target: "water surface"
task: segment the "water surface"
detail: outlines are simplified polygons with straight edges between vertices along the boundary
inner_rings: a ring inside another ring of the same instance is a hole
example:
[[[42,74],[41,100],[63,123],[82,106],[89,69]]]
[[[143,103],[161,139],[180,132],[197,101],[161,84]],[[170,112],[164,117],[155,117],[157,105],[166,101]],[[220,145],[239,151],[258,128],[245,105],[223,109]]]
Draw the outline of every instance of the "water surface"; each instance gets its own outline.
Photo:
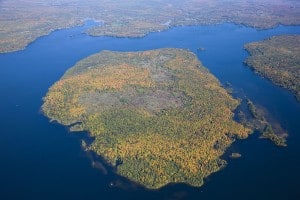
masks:
[[[299,166],[300,162],[300,126],[299,122],[300,106],[296,101],[291,93],[274,85],[267,80],[260,77],[244,66],[243,62],[248,55],[242,46],[246,43],[264,39],[274,35],[287,34],[300,34],[300,26],[280,26],[274,29],[266,30],[256,30],[251,28],[229,24],[205,26],[177,27],[164,32],[152,33],[143,38],[136,39],[104,37],[90,37],[82,32],[93,24],[87,23],[86,26],[56,31],[35,41],[24,50],[12,53],[0,54],[0,112],[0,199],[140,199],[236,199],[298,199],[300,195],[298,187],[300,178]],[[276,147],[268,141],[259,139],[257,135],[251,135],[249,139],[236,142],[229,151],[237,151],[242,154],[242,158],[235,160],[230,160],[227,167],[209,177],[202,188],[195,188],[180,184],[167,186],[157,191],[149,191],[139,187],[135,189],[130,187],[111,187],[109,183],[114,182],[120,178],[111,172],[105,174],[91,166],[91,160],[80,147],[80,135],[70,134],[65,127],[52,123],[40,113],[42,98],[46,93],[49,87],[63,75],[65,71],[82,58],[102,50],[127,51],[138,51],[154,49],[165,47],[173,47],[189,49],[197,54],[202,63],[224,84],[229,81],[236,92],[237,96],[250,98],[255,103],[265,107],[282,125],[289,133],[288,148],[280,148]],[[197,51],[198,47],[205,48],[205,51]]]

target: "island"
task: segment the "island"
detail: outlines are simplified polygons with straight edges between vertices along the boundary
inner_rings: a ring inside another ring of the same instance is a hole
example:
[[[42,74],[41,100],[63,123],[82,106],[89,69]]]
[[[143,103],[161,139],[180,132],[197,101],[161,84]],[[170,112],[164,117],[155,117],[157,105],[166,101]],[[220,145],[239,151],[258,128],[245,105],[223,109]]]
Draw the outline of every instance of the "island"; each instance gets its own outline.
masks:
[[[194,186],[202,186],[204,178],[224,167],[227,163],[221,157],[229,146],[237,139],[246,138],[252,130],[233,120],[234,111],[240,102],[229,95],[227,91],[221,87],[219,81],[200,63],[195,54],[187,50],[167,48],[140,52],[122,52],[102,51],[80,61],[67,71],[60,80],[51,87],[43,100],[42,111],[50,120],[70,127],[70,131],[87,131],[93,140],[91,144],[84,143],[84,148],[94,152],[114,167],[117,173],[149,189],[156,189],[171,183],[184,183]]]
[[[241,154],[237,152],[234,152],[230,154],[229,157],[233,159],[241,158],[243,156]]]
[[[216,0],[140,0],[136,1],[128,0],[117,1],[105,0],[28,0],[0,0],[0,53],[16,51],[24,48],[39,37],[46,35],[54,30],[81,25],[88,19],[94,20],[102,23],[90,28],[87,33],[94,36],[141,37],[151,32],[161,31],[175,26],[198,25],[206,25],[224,23],[234,23],[253,27],[258,29],[275,27],[279,24],[286,25],[299,25],[300,21],[300,2],[287,0],[260,0],[259,2],[246,0],[228,0],[224,1]]]
[[[300,39],[300,35],[283,35],[272,37],[263,41],[256,42],[250,43],[245,45],[245,49],[250,53],[250,57],[246,59],[245,63],[250,67],[261,75],[267,78],[277,85],[287,89],[293,92],[298,101],[300,101]]]

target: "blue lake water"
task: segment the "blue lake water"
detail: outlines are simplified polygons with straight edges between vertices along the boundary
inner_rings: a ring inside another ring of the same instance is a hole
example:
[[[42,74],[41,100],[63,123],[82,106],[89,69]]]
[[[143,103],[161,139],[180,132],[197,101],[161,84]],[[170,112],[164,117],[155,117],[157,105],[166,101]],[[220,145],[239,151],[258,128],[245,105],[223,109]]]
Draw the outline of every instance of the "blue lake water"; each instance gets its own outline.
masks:
[[[274,29],[266,30],[256,30],[251,28],[229,24],[206,26],[176,27],[164,32],[152,33],[143,38],[136,39],[104,37],[91,37],[81,32],[93,24],[87,23],[85,26],[56,31],[35,41],[24,50],[12,53],[0,54],[0,168],[0,199],[221,199],[300,199],[300,193],[299,187],[300,177],[299,165],[300,161],[300,106],[291,93],[258,76],[242,64],[248,54],[243,48],[244,43],[260,40],[276,35],[285,34],[300,34],[300,26],[280,26]],[[253,134],[246,140],[241,140],[233,144],[230,150],[242,153],[242,158],[235,160],[228,159],[228,166],[224,169],[207,178],[203,187],[197,188],[190,187],[182,184],[170,185],[156,191],[150,191],[139,187],[133,188],[128,180],[123,181],[122,187],[111,187],[110,182],[116,183],[121,178],[109,171],[106,175],[98,169],[92,167],[90,158],[80,147],[80,134],[70,134],[65,127],[52,123],[40,113],[42,98],[46,93],[49,87],[63,75],[65,71],[82,58],[102,50],[127,51],[137,51],[154,49],[164,47],[173,47],[189,49],[197,54],[202,63],[223,83],[230,82],[237,95],[249,97],[253,102],[266,108],[274,118],[278,120],[289,134],[287,148],[278,148],[268,141],[259,139],[257,135]],[[205,51],[197,52],[198,47],[205,48]]]

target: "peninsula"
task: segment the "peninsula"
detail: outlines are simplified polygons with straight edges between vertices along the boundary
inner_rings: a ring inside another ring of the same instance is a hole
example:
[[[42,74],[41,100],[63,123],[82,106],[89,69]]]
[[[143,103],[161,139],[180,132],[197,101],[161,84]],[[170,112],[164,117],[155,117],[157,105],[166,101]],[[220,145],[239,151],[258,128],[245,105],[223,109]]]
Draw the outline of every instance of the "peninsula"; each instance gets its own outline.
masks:
[[[204,178],[226,166],[226,161],[221,158],[227,148],[238,138],[246,138],[251,130],[233,120],[233,112],[240,102],[233,98],[221,87],[219,82],[199,61],[193,53],[182,49],[159,49],[150,51],[138,52],[119,52],[103,51],[88,57],[80,61],[66,72],[63,77],[52,86],[43,100],[42,111],[47,117],[69,127],[71,131],[87,131],[95,140],[90,144],[83,147],[103,157],[110,165],[115,167],[117,173],[150,189],[156,189],[171,183],[184,183],[194,186],[202,186]]]
[[[282,35],[272,37],[263,41],[256,42],[250,43],[245,45],[246,50],[250,53],[250,57],[248,57],[245,63],[257,72],[263,76],[271,80],[275,84],[288,89],[293,92],[299,102],[300,100],[300,39],[300,35]]]

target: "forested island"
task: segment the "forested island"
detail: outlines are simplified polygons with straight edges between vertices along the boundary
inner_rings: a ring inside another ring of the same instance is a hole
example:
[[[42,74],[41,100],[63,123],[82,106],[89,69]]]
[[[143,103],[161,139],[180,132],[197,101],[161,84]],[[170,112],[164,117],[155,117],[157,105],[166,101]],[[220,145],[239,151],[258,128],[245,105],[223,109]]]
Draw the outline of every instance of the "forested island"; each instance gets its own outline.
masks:
[[[27,45],[35,40],[39,37],[48,34],[54,30],[82,25],[88,18],[102,23],[86,31],[89,34],[95,36],[141,37],[151,32],[162,31],[174,26],[195,25],[209,25],[229,22],[253,27],[258,29],[275,27],[279,24],[288,25],[299,25],[300,19],[299,9],[300,5],[300,1],[280,0],[262,0],[258,1],[240,0],[228,0],[224,1],[216,0],[140,0],[136,1],[128,0],[117,1],[105,0],[14,0],[0,0],[0,53],[9,52],[24,49]]]
[[[271,80],[275,84],[288,89],[294,93],[298,101],[300,101],[300,39],[300,35],[283,35],[281,36],[275,36],[270,38],[263,41],[255,42],[245,45],[246,50],[250,53],[250,57],[248,57],[245,63],[257,72],[263,76]]]
[[[233,120],[233,112],[240,102],[229,95],[225,89],[221,87],[219,81],[203,66],[192,52],[180,49],[160,49],[150,51],[138,52],[119,52],[103,51],[88,57],[80,61],[66,72],[63,77],[52,86],[43,100],[42,110],[45,115],[61,124],[69,126],[71,131],[87,131],[94,139],[92,143],[84,145],[85,150],[91,150],[105,159],[110,165],[115,167],[117,173],[150,189],[156,189],[171,183],[184,183],[194,186],[202,186],[204,178],[226,166],[226,161],[221,158],[227,148],[238,138],[246,138],[252,130]]]

